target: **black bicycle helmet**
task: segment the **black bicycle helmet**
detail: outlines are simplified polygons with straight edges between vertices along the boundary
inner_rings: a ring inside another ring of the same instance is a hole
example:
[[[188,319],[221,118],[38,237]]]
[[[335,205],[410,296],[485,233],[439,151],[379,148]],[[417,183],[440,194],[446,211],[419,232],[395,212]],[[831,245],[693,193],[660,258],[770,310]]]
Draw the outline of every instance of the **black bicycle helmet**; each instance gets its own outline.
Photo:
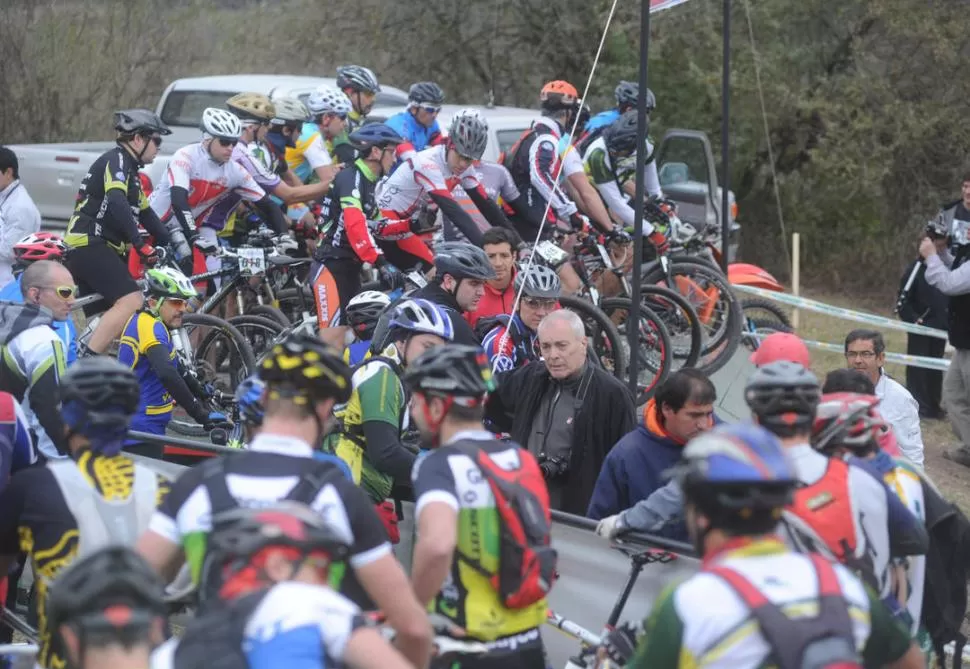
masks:
[[[237,566],[244,566],[260,551],[268,547],[286,547],[295,548],[304,555],[314,552],[326,552],[334,563],[343,560],[348,556],[353,539],[347,532],[326,521],[323,516],[304,505],[294,501],[281,501],[271,505],[252,508],[240,507],[217,514],[213,519],[213,529],[207,540],[207,564],[224,565],[237,562]]]
[[[426,104],[439,106],[443,104],[445,99],[445,94],[438,84],[428,81],[415,83],[410,87],[408,97],[409,101],[417,105]]]
[[[446,273],[457,279],[474,279],[485,280],[494,279],[496,275],[484,250],[469,243],[461,242],[446,242],[437,245],[435,249],[434,262],[437,279],[441,280]]]
[[[165,586],[158,574],[140,555],[129,547],[113,546],[104,548],[75,561],[57,576],[47,596],[47,629],[56,633],[61,625],[77,626],[85,630],[100,629],[107,630],[137,627],[147,627],[157,618],[166,616],[167,612],[163,598]]]
[[[627,81],[620,81],[615,89],[614,93],[618,107],[630,106],[636,108],[638,104],[639,88],[638,83]],[[646,108],[648,115],[656,108],[656,99],[652,90],[648,88],[646,92]]]
[[[481,399],[496,387],[488,364],[488,360],[481,348],[457,344],[448,344],[425,351],[409,366],[402,380],[410,390],[438,396],[473,399]]]
[[[811,372],[802,366],[788,361],[777,361],[758,368],[748,380],[745,390],[745,400],[760,424],[779,436],[787,437],[803,431],[810,432],[821,395],[819,382]]]
[[[612,154],[630,154],[636,151],[637,145],[637,136],[638,122],[636,110],[626,112],[604,130],[603,137],[608,151]],[[649,133],[649,123],[648,121],[647,133]]]
[[[103,356],[88,356],[80,359],[68,368],[59,381],[58,390],[64,421],[67,426],[80,434],[89,435],[94,430],[127,427],[140,402],[141,389],[137,378],[131,369],[114,359]]]
[[[514,284],[514,289],[516,293],[521,291],[524,296],[557,299],[561,296],[561,282],[555,271],[543,265],[535,264],[516,273]]]
[[[120,133],[127,135],[148,134],[170,135],[171,131],[165,123],[152,111],[145,109],[129,109],[114,112],[114,129]]]
[[[280,343],[276,344],[261,362],[260,376],[270,387],[270,395],[274,390],[273,386],[286,386],[307,393],[316,399],[332,398],[341,403],[349,401],[352,392],[351,379],[351,371],[340,354],[315,336],[301,333],[293,333]]]
[[[400,144],[405,141],[394,129],[383,123],[370,123],[362,126],[349,135],[349,141],[354,148],[363,153],[373,147],[383,148],[387,146]]]
[[[357,91],[377,94],[381,89],[376,76],[373,71],[366,67],[354,65],[340,66],[336,71],[336,83],[338,88],[343,89],[349,88]]]

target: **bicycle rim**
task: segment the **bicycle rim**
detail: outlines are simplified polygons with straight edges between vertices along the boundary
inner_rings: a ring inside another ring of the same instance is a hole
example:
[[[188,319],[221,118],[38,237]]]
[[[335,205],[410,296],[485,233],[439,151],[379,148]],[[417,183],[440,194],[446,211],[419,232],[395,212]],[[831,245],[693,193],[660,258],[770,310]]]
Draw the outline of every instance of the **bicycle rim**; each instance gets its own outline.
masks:
[[[256,360],[252,349],[242,334],[228,322],[220,318],[207,314],[187,314],[182,321],[189,337],[198,337],[199,342],[194,348],[191,363],[196,370],[203,374],[204,380],[227,392],[233,392],[238,384],[256,371]]]
[[[679,293],[663,287],[650,285],[641,287],[641,303],[650,308],[663,322],[670,336],[672,357],[671,366],[673,370],[685,367],[695,367],[703,351],[705,331],[699,318],[690,303]]]
[[[286,330],[276,320],[253,315],[241,315],[230,318],[228,322],[240,332],[252,349],[256,360],[260,361],[265,354],[279,339]]]
[[[595,356],[605,369],[621,380],[625,378],[627,368],[625,350],[617,328],[606,313],[590,302],[582,298],[571,296],[562,296],[559,300],[561,306],[577,313],[583,321],[586,328],[586,332]]]
[[[637,354],[638,366],[637,383],[638,387],[637,404],[644,404],[652,397],[659,385],[665,381],[671,370],[671,340],[664,322],[651,308],[641,304],[639,312],[639,329]],[[628,298],[617,297],[602,300],[600,306],[604,312],[610,315],[612,320],[621,319],[617,326],[624,349],[632,361],[633,352],[629,352],[628,336],[629,316],[633,302]],[[629,367],[626,376],[629,377]]]

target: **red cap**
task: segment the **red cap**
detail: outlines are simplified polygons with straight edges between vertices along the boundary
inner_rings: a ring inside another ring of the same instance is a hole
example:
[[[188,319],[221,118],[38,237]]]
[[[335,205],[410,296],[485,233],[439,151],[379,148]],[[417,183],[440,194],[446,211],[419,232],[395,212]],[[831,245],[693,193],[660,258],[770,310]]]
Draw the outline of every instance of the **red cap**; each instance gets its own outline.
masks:
[[[796,334],[776,332],[763,339],[758,348],[750,357],[750,361],[758,367],[781,360],[796,363],[806,368],[810,367],[810,354],[804,342]]]

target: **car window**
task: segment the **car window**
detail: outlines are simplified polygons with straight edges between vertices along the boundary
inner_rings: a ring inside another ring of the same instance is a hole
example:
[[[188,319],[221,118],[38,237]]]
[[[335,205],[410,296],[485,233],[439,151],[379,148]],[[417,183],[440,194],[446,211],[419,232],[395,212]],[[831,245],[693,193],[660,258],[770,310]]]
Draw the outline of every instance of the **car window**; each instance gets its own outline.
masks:
[[[167,96],[161,115],[163,122],[170,126],[181,126],[198,127],[200,123],[202,114],[205,108],[210,107],[225,108],[226,101],[236,93],[230,92],[198,91],[173,91]]]
[[[500,152],[507,152],[528,128],[521,128],[519,129],[505,129],[496,131],[496,137],[499,147]]]

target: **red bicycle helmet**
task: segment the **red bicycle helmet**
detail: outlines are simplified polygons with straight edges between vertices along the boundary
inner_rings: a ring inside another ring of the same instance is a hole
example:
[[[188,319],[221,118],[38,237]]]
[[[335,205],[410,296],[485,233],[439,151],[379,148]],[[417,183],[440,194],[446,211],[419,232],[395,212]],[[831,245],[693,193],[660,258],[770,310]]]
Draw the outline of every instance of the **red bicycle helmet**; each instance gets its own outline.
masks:
[[[62,260],[67,252],[68,248],[61,237],[55,233],[45,232],[38,232],[30,234],[23,238],[13,246],[13,250],[15,261],[26,264],[41,260]]]
[[[846,392],[826,394],[822,396],[816,412],[811,443],[815,449],[824,452],[840,447],[862,454],[878,448],[879,440],[883,435],[886,424],[875,408],[880,400],[875,396]]]

